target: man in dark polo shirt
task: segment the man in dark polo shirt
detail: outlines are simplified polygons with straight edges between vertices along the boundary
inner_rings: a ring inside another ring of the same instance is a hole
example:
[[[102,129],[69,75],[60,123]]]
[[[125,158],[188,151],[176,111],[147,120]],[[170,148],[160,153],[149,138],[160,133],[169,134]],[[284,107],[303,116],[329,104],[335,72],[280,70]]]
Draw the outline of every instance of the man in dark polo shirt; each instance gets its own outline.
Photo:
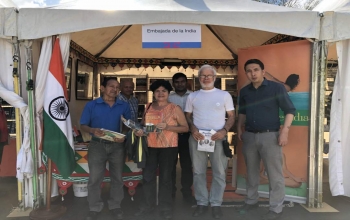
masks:
[[[241,210],[248,211],[258,207],[258,192],[260,165],[262,159],[268,175],[270,188],[270,209],[268,213],[263,216],[262,220],[269,220],[278,219],[282,213],[282,207],[285,195],[284,188],[284,178],[282,168],[282,147],[288,144],[288,134],[295,112],[295,108],[288,95],[285,88],[282,84],[264,79],[264,65],[259,59],[251,59],[246,62],[244,66],[247,77],[251,83],[240,90],[238,128],[238,138],[243,141],[243,153],[245,160],[247,171],[247,181],[246,185],[247,191],[247,195],[245,203]],[[279,108],[285,113],[285,119],[283,127],[280,129]],[[242,135],[242,128],[245,123],[245,131]]]

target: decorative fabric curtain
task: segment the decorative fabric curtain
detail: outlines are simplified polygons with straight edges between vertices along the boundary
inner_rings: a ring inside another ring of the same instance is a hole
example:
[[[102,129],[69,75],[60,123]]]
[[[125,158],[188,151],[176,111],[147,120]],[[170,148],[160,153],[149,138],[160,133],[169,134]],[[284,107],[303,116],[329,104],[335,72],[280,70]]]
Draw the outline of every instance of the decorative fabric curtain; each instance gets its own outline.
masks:
[[[350,159],[350,138],[349,134],[350,130],[350,67],[350,39],[336,42],[338,58],[338,72],[336,76],[332,98],[330,122],[330,138],[329,161],[329,177],[331,192],[333,196],[344,195],[350,197]]]
[[[14,92],[13,77],[12,73],[13,69],[13,59],[12,61],[13,52],[11,40],[0,38],[0,68],[1,66],[0,73],[0,97],[10,104],[16,108],[20,108],[21,110],[22,116],[24,115],[27,105],[23,100],[23,98],[18,95]]]

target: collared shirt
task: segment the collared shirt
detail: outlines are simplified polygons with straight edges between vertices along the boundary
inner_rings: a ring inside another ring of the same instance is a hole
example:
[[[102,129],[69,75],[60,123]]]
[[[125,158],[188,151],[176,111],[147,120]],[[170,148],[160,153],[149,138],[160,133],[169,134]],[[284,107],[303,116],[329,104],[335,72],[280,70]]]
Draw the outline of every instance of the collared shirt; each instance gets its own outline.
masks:
[[[130,119],[130,111],[131,113],[130,107],[127,102],[121,101],[116,99],[116,102],[111,106],[108,104],[100,97],[87,103],[82,113],[80,121],[80,125],[86,125],[93,128],[102,128],[110,130],[117,132],[122,132],[120,127],[121,123],[121,116],[127,119]]]
[[[278,130],[280,127],[279,109],[281,108],[285,115],[287,114],[291,114],[295,115],[295,108],[283,84],[271,81],[264,79],[261,85],[256,89],[251,83],[240,90],[239,101],[239,109],[238,113],[246,115],[246,130]]]
[[[139,121],[138,120],[138,102],[137,98],[136,98],[133,96],[129,97],[131,98],[129,99],[121,93],[119,93],[119,96],[118,94],[117,99],[124,101],[128,103],[129,103],[131,111],[131,120],[135,122]]]
[[[181,107],[182,111],[184,111],[186,104],[187,99],[190,93],[192,93],[192,91],[187,90],[185,94],[181,96],[176,93],[177,92],[171,91],[168,98],[168,101],[173,103]]]

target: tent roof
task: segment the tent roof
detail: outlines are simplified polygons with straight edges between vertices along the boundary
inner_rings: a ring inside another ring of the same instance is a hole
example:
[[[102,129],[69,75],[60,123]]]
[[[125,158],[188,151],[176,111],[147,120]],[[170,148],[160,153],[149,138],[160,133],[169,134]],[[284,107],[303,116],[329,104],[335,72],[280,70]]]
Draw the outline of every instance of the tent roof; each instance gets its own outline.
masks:
[[[14,3],[10,0],[0,0],[0,38],[4,38],[13,36],[17,36],[17,15],[16,10],[17,7],[15,3]]]
[[[215,59],[231,59],[238,53],[237,49],[260,45],[277,35],[275,33],[232,27],[210,25],[212,26],[201,25],[202,33],[202,48],[194,49],[168,49],[164,48],[160,49],[142,49],[141,30],[143,25],[132,25],[127,31],[105,50],[104,49],[112,40],[125,26],[120,26],[96,29],[78,32],[76,32],[71,35],[71,39],[94,56],[99,55],[100,57],[111,58],[161,58],[198,59],[211,59],[215,56]],[[210,30],[211,28],[222,41],[220,41]]]
[[[319,34],[319,20],[317,12],[291,8],[283,7],[246,0],[141,0],[74,0],[49,8],[21,8],[18,19],[19,39],[34,39],[58,34],[69,33],[99,28],[105,28],[117,26],[140,24],[163,23],[181,23],[204,24],[232,27],[245,28],[301,37],[318,38]]]
[[[350,25],[349,27],[350,19],[350,0],[324,0],[312,10],[316,11],[323,12],[324,16],[321,21],[321,25],[320,40],[336,41],[346,39],[350,39]]]

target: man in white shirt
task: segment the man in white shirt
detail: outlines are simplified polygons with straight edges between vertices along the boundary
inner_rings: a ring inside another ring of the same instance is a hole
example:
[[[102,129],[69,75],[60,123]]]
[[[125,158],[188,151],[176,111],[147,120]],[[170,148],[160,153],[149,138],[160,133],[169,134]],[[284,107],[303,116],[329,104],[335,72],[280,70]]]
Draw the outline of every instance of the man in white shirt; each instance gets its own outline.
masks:
[[[193,182],[192,162],[190,156],[188,139],[191,133],[187,132],[185,133],[178,133],[178,151],[180,160],[181,172],[181,184],[182,188],[181,190],[183,197],[187,202],[191,203],[193,202],[192,189],[191,189]],[[189,95],[191,91],[187,90],[187,78],[185,74],[179,72],[174,74],[172,78],[173,86],[175,90],[170,93],[168,100],[173,103],[181,107],[183,111],[185,108],[186,102]],[[176,165],[178,160],[177,156],[174,164],[174,168],[172,173],[173,183],[173,197],[175,197],[176,189]]]
[[[212,208],[212,216],[217,219],[223,216],[221,209],[224,191],[226,186],[226,169],[228,160],[224,153],[223,146],[223,142],[228,131],[234,125],[234,108],[231,95],[227,92],[214,87],[214,83],[216,79],[216,71],[211,65],[203,65],[198,72],[199,81],[202,89],[190,94],[186,102],[185,113],[187,120],[190,126],[191,134],[189,140],[190,150],[193,166],[193,183],[195,194],[195,198],[197,202],[197,207],[193,214],[194,217],[198,217],[207,211],[209,204]],[[214,152],[198,151],[198,141],[206,139],[198,130],[210,131],[217,132],[211,136],[211,140],[215,141]],[[208,154],[210,161],[213,177],[209,196],[207,188],[206,172],[207,170]],[[226,113],[228,118],[225,120]]]

